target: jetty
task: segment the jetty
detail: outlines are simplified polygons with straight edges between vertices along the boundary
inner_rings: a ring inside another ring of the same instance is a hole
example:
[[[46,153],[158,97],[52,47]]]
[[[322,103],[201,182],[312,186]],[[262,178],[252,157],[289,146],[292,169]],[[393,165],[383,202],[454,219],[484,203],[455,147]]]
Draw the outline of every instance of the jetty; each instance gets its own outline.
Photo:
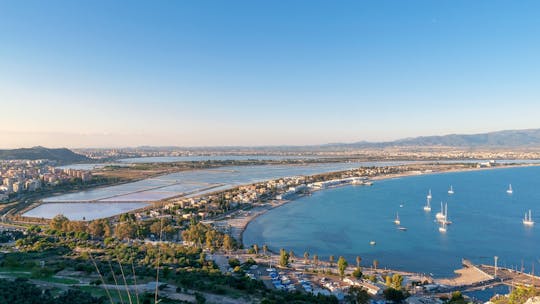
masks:
[[[440,286],[440,291],[448,292],[457,290],[462,291],[467,291],[482,290],[500,285],[517,286],[535,286],[536,288],[540,288],[540,277],[533,274],[515,270],[508,268],[483,264],[477,265],[466,259],[462,259],[463,268],[456,270],[457,277],[440,279],[435,280],[435,283]]]
[[[534,272],[528,273],[504,267],[498,267],[491,265],[486,265],[484,264],[477,266],[482,270],[487,273],[492,275],[498,279],[502,283],[506,285],[513,286],[533,286],[540,289],[540,277],[534,275]]]
[[[462,259],[463,268],[454,271],[457,275],[456,277],[452,278],[437,279],[435,282],[440,285],[445,287],[442,289],[449,290],[468,290],[472,288],[485,286],[493,283],[498,281],[494,276],[489,274],[479,267],[475,265],[470,261],[466,259]]]

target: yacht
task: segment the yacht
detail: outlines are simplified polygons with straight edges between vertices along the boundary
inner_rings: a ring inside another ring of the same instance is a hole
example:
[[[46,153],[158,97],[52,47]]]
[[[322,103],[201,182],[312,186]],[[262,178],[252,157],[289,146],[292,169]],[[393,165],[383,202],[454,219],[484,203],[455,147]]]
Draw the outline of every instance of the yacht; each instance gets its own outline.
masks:
[[[446,224],[446,222],[442,222],[441,226],[439,226],[439,232],[444,233],[448,232],[447,231]]]
[[[453,194],[454,194],[453,188],[451,184],[449,191],[448,189],[448,194],[452,195]]]
[[[509,194],[513,194],[513,190],[511,184],[509,184],[509,188],[505,191]]]
[[[448,218],[448,207],[446,202],[445,206],[444,219],[443,223],[446,225],[448,225],[452,224],[452,220],[451,222]]]
[[[441,212],[437,213],[436,215],[436,219],[439,223],[443,223],[446,225],[452,224],[452,222],[448,220],[448,209],[447,202],[444,207],[444,209],[441,201],[441,203]]]
[[[430,200],[429,196],[428,195],[427,201],[425,206],[423,207],[424,211],[429,212],[431,211]]]
[[[436,214],[436,216],[435,216],[437,221],[440,221],[444,219],[445,218],[445,214],[443,206],[443,202],[441,200],[441,211]]]
[[[376,242],[374,241],[370,241],[370,245],[372,246],[376,245]]]
[[[431,189],[430,188],[427,195],[427,199],[430,200],[432,199]]]
[[[397,228],[401,231],[407,231],[407,228],[402,226],[401,226]]]
[[[400,222],[399,215],[400,214],[396,213],[396,220],[395,218],[394,222],[396,225],[400,225]]]
[[[529,214],[525,213],[524,219],[522,220],[523,224],[527,226],[531,226],[534,225],[534,221],[532,220],[532,216],[531,211],[530,209],[528,213]]]

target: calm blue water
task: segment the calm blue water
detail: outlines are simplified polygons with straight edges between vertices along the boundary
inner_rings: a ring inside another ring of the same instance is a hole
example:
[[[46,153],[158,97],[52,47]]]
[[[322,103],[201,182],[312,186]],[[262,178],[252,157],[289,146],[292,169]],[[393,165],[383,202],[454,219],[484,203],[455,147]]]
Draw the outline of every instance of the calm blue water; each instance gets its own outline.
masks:
[[[499,285],[494,287],[483,290],[480,290],[468,292],[464,292],[463,294],[472,298],[478,300],[485,302],[487,301],[496,295],[503,295],[507,294],[511,291],[510,290],[509,286],[503,285]]]
[[[376,181],[372,187],[351,186],[320,191],[262,215],[249,224],[243,235],[245,245],[266,243],[273,251],[281,248],[292,249],[300,256],[306,251],[325,259],[330,255],[343,255],[352,263],[357,255],[362,257],[364,265],[370,265],[373,259],[379,260],[380,266],[429,273],[439,276],[449,276],[460,266],[462,256],[478,263],[493,263],[493,256],[497,255],[501,266],[521,265],[522,258],[528,270],[532,262],[540,262],[540,171],[540,167],[527,167],[426,175],[380,181]],[[448,202],[449,218],[453,223],[446,234],[439,233],[434,217],[439,210],[441,201]],[[527,209],[531,209],[538,224],[531,228],[524,227],[521,221]],[[432,210],[429,214],[423,210],[427,192],[431,187],[433,196]],[[409,231],[399,231],[393,222],[397,211],[402,223]],[[509,196],[506,192],[509,182],[513,186],[514,194]],[[451,197],[447,193],[450,184],[456,193]],[[369,246],[370,240],[376,240],[376,246]]]

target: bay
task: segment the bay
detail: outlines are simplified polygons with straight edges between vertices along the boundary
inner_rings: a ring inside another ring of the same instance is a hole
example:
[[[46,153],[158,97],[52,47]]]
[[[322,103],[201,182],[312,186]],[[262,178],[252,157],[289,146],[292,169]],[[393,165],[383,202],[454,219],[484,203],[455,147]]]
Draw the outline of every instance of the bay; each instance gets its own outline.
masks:
[[[271,250],[277,251],[281,248],[292,250],[300,257],[307,250],[311,255],[318,254],[321,260],[327,260],[329,255],[344,256],[352,264],[357,256],[362,256],[363,265],[369,267],[375,258],[380,262],[380,267],[385,267],[433,274],[437,276],[451,276],[454,270],[461,267],[461,258],[467,258],[476,263],[492,264],[494,255],[499,256],[499,265],[508,267],[520,265],[523,259],[526,270],[532,269],[532,264],[540,261],[540,238],[537,226],[525,227],[522,223],[523,214],[531,208],[534,218],[540,214],[540,167],[522,167],[424,175],[376,181],[372,187],[350,186],[319,191],[261,215],[250,223],[243,235],[244,246],[267,244]],[[439,233],[434,213],[440,212],[440,201],[448,203],[449,219],[454,223],[448,226],[448,233]],[[432,211],[427,213],[423,209],[429,188],[433,192]],[[402,224],[408,231],[400,231],[393,222],[398,211]],[[515,190],[511,196],[505,192],[510,182]],[[450,196],[447,192],[451,184],[456,194]],[[375,246],[369,245],[372,240],[377,242]]]

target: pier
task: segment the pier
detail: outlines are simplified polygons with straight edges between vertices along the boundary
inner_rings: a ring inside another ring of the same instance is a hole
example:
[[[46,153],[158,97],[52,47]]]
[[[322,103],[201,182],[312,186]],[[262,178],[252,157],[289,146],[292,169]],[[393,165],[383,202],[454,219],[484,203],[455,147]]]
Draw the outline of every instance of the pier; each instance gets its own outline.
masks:
[[[462,291],[467,291],[482,290],[502,284],[515,287],[518,286],[535,286],[536,288],[540,288],[540,277],[535,275],[503,267],[497,267],[490,265],[474,265],[470,260],[462,259],[463,268],[456,270],[457,277],[448,279],[440,279],[436,280],[436,283],[445,287],[441,288],[446,292],[459,290]]]
[[[529,274],[521,271],[517,271],[509,268],[501,267],[497,267],[490,265],[483,265],[485,264],[477,266],[482,270],[487,273],[493,275],[500,282],[507,285],[514,286],[534,286],[539,289],[540,285],[540,277],[534,275],[534,273]]]
[[[481,288],[484,286],[492,284],[499,281],[492,275],[486,272],[482,269],[474,264],[470,261],[466,259],[462,259],[463,268],[457,270],[454,272],[458,275],[454,278],[437,279],[436,283],[447,287],[443,289],[450,291],[451,290],[470,290],[474,288]]]

